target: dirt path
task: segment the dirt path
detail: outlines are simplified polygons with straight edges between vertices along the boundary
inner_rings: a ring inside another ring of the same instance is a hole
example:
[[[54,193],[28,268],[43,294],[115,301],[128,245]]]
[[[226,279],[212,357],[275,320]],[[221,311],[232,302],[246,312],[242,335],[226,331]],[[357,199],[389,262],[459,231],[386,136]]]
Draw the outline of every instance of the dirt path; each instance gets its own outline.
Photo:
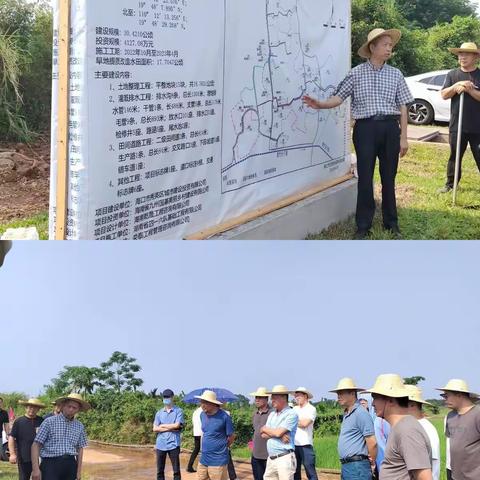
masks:
[[[48,210],[49,198],[49,180],[50,148],[48,136],[39,137],[34,143],[28,145],[24,144],[0,142],[0,223],[4,223],[18,219],[23,219]]]
[[[153,449],[140,450],[106,447],[90,447],[85,450],[84,461],[84,470],[90,480],[123,480],[127,478],[130,480],[150,480],[156,476],[156,464],[155,453]],[[238,480],[253,480],[251,469],[249,462],[235,462],[235,467],[237,474]],[[188,463],[189,455],[181,454],[182,476],[182,480],[196,480],[196,474],[185,472],[185,467]],[[339,476],[335,475],[319,473],[319,480],[339,480]],[[170,463],[167,459],[166,474],[166,480],[172,480],[173,477]]]

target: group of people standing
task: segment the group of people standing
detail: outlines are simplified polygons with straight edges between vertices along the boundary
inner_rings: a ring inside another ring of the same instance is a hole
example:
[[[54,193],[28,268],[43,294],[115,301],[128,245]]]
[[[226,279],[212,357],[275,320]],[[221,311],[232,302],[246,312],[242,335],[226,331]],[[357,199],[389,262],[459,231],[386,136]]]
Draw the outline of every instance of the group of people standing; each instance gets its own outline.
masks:
[[[358,387],[351,378],[343,378],[331,392],[337,395],[338,403],[344,410],[338,444],[342,480],[440,480],[440,440],[436,429],[426,417],[422,407],[429,405],[418,386],[404,385],[402,378],[395,374],[385,374],[378,377],[373,387],[366,389]],[[313,434],[317,410],[310,402],[313,394],[302,386],[292,391],[280,384],[270,390],[260,387],[250,395],[254,397],[256,409],[252,417],[253,435],[251,466],[254,480],[300,480],[303,466],[308,480],[317,480]],[[480,476],[480,407],[475,405],[478,395],[471,392],[465,381],[454,379],[438,390],[442,391],[446,406],[452,410],[445,419],[445,434],[447,438],[447,476],[449,480],[478,480]],[[187,469],[191,473],[196,455],[201,451],[197,472],[198,480],[228,480],[228,464],[231,460],[229,449],[235,438],[234,429],[230,415],[224,411],[214,392],[206,390],[199,398],[199,424],[194,434],[198,439]],[[370,411],[368,400],[357,398],[360,392],[371,394],[374,413]],[[176,478],[180,478],[180,467],[173,462]],[[160,463],[159,479],[163,480],[164,463]],[[174,424],[179,442],[181,425]],[[158,429],[158,413],[153,427]],[[295,401],[295,407],[290,404],[291,394]],[[176,415],[183,415],[176,406]],[[158,452],[159,457],[166,452]]]
[[[409,145],[407,136],[408,106],[415,101],[401,72],[387,63],[401,38],[401,31],[394,29],[386,30],[377,27],[369,33],[366,41],[357,53],[365,62],[352,69],[336,89],[330,98],[323,100],[315,99],[308,95],[303,96],[304,105],[314,109],[330,109],[338,107],[349,98],[351,99],[351,114],[354,121],[353,141],[357,157],[358,183],[358,192],[356,214],[356,239],[366,239],[370,233],[375,211],[373,180],[375,165],[378,157],[382,189],[382,208],[384,229],[390,231],[396,239],[401,237],[398,221],[395,188],[395,181],[400,158],[408,153]],[[450,145],[451,152],[447,168],[447,183],[438,193],[448,192],[453,188],[455,172],[460,96],[464,93],[465,101],[460,146],[461,150],[460,163],[469,143],[477,165],[480,171],[480,71],[477,66],[480,58],[480,50],[474,43],[466,42],[459,48],[449,48],[451,53],[458,56],[459,67],[448,74],[441,94],[443,99],[451,99]]]
[[[423,406],[428,405],[418,387],[404,384],[402,378],[394,373],[377,376],[374,386],[369,389],[359,388],[351,378],[343,378],[331,392],[337,395],[338,403],[344,409],[338,443],[342,480],[440,480],[440,442],[438,434],[423,412]],[[303,386],[291,391],[281,384],[269,390],[261,386],[251,393],[256,407],[252,417],[253,438],[251,465],[254,480],[301,480],[302,465],[309,480],[317,480],[314,441],[314,426],[318,410],[311,403],[312,393]],[[46,406],[36,398],[18,402],[25,407],[25,415],[16,419],[9,433],[10,462],[18,464],[19,480],[81,480],[84,447],[88,444],[85,428],[76,417],[77,413],[88,410],[91,406],[80,395],[74,393],[54,401],[54,411],[42,418],[37,413]],[[475,404],[479,396],[471,391],[465,381],[454,379],[439,389],[450,412],[445,419],[445,433],[447,440],[447,476],[449,480],[480,480],[480,407]],[[235,430],[231,417],[213,391],[206,390],[197,397],[200,405],[193,415],[195,446],[186,471],[197,474],[197,480],[224,480],[236,478],[230,448],[235,440]],[[181,480],[180,454],[181,436],[185,423],[183,410],[174,404],[174,392],[167,388],[163,393],[163,407],[154,415],[153,430],[156,434],[157,480],[164,480],[166,459],[171,461],[174,480]],[[372,394],[374,415],[367,400],[357,398],[360,392]],[[193,464],[199,451],[200,457],[196,471]]]

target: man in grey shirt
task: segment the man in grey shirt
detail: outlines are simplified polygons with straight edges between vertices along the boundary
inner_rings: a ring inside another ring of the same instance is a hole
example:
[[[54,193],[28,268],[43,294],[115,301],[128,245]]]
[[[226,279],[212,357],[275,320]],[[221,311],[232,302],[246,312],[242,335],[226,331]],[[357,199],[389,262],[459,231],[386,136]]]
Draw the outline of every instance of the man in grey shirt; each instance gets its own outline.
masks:
[[[408,393],[400,376],[395,374],[385,374],[378,377],[374,386],[366,392],[372,393],[373,405],[378,416],[385,419],[391,426],[391,430],[387,442],[384,459],[381,466],[380,475],[380,480],[432,480],[432,457],[430,441],[421,424],[412,416],[408,414]]]
[[[446,421],[446,435],[450,442],[450,465],[452,478],[455,480],[480,480],[480,407],[475,405],[473,400],[478,399],[478,395],[471,392],[467,384],[464,380],[456,379],[451,379],[445,387],[437,389],[443,391],[442,397],[445,399],[445,405],[452,410],[448,415]]]
[[[269,395],[265,387],[259,387],[256,392],[250,394],[255,397],[255,404],[257,409],[253,416],[252,421],[254,429],[253,448],[251,462],[252,469],[254,480],[263,480],[263,476],[265,472],[268,455],[267,448],[267,440],[261,437],[261,429],[266,423],[269,415],[272,410],[268,403]]]

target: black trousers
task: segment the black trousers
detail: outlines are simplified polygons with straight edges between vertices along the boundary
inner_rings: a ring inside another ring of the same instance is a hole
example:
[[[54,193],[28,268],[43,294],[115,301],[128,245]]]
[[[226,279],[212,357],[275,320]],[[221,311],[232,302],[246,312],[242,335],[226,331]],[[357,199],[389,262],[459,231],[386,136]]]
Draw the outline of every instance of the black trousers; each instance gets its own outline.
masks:
[[[201,436],[194,436],[194,449],[191,454],[188,464],[187,470],[192,470],[193,468],[194,463],[200,451],[201,443]]]
[[[157,460],[157,480],[165,480],[165,473],[164,475],[167,453],[172,464],[173,474],[173,480],[181,480],[180,465],[180,446],[172,450],[166,451],[156,450]]]
[[[228,472],[229,480],[235,480],[237,477],[230,449],[229,450],[229,457],[228,468],[227,466]]]
[[[76,480],[77,476],[77,462],[75,456],[63,456],[65,457],[46,458],[42,458],[40,468],[42,475],[42,480]]]
[[[452,480],[452,477],[451,470],[447,469],[446,472],[447,476],[447,480]]]
[[[252,456],[251,461],[252,470],[253,474],[254,480],[263,480],[263,477],[266,469],[267,459],[258,459]]]
[[[469,145],[479,170],[480,170],[480,134],[473,134],[463,133],[461,139],[459,181],[461,177],[461,168],[463,157],[468,145]],[[458,136],[457,133],[450,133],[450,155],[447,166],[447,179],[446,186],[453,189],[454,183],[457,140]]]
[[[315,465],[315,453],[314,449],[312,445],[306,445],[304,446],[295,446],[295,452],[297,463],[296,471],[294,476],[294,480],[301,480],[301,468],[303,464],[305,470],[308,480],[317,480],[317,475]]]
[[[32,463],[30,462],[24,462],[18,461],[17,465],[18,467],[19,476],[19,480],[29,480],[31,479],[32,467]]]
[[[395,192],[395,179],[398,167],[400,148],[400,129],[398,121],[394,119],[384,121],[360,120],[355,123],[353,139],[357,157],[358,181],[358,193],[356,215],[357,229],[362,230],[367,230],[371,228],[375,211],[375,205],[373,183],[373,178],[376,161],[378,156],[382,188],[382,203],[383,223],[386,228],[397,227],[398,221]]]

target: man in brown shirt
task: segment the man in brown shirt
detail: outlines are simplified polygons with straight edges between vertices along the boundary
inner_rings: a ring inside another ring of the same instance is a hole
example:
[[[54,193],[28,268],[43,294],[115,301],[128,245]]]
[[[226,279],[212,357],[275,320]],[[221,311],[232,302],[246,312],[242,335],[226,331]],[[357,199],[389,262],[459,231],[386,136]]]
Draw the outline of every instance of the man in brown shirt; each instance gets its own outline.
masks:
[[[254,413],[252,421],[254,429],[253,448],[251,462],[254,480],[263,480],[263,476],[265,472],[268,455],[267,448],[267,440],[262,438],[261,433],[261,429],[266,423],[269,415],[272,410],[268,403],[269,395],[265,387],[259,387],[256,392],[250,394],[255,397],[255,404],[258,410]]]
[[[480,407],[474,404],[474,400],[478,399],[478,395],[471,392],[465,380],[453,379],[449,381],[445,387],[436,389],[445,392],[441,395],[445,400],[445,405],[452,410],[447,416],[446,425],[446,435],[450,442],[451,475],[453,480],[480,480]]]
[[[412,416],[408,414],[408,393],[400,376],[395,374],[385,374],[378,377],[374,386],[366,392],[372,394],[374,406],[377,416],[385,419],[392,427],[386,444],[385,455],[380,471],[380,480],[432,480],[432,465],[430,441],[421,424]]]

